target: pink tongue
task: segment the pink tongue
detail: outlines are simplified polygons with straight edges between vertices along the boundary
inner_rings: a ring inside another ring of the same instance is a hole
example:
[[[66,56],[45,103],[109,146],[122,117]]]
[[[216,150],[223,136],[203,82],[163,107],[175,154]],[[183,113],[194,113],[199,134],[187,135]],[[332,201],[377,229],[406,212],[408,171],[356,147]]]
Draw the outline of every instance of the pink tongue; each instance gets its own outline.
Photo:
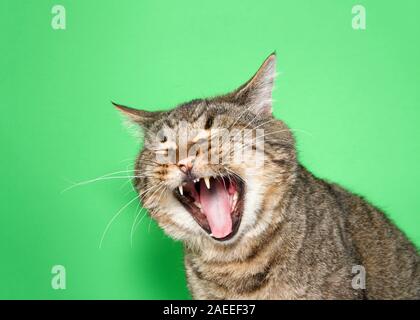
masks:
[[[200,200],[202,208],[208,220],[213,237],[218,238],[222,238],[230,234],[232,230],[231,208],[229,199],[229,195],[222,182],[212,180],[211,189],[208,190],[203,180],[200,184]]]

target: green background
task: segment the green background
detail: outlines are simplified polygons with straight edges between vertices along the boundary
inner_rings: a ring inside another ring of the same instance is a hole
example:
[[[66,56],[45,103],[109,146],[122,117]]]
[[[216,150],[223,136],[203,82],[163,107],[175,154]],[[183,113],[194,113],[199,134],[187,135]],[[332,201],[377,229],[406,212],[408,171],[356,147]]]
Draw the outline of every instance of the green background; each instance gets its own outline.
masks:
[[[0,298],[81,298],[122,298],[126,299],[189,298],[183,270],[182,246],[170,239],[147,217],[142,220],[130,246],[130,230],[138,208],[134,202],[114,220],[100,250],[99,244],[102,233],[113,215],[135,195],[127,179],[103,180],[61,192],[74,182],[91,179],[109,173],[130,168],[140,145],[121,124],[121,118],[110,104],[110,100],[151,110],[168,108],[189,99],[222,93],[235,88],[250,77],[270,52],[277,50],[279,74],[275,93],[275,114],[296,130],[300,160],[317,175],[340,183],[351,190],[361,194],[388,213],[416,244],[420,245],[419,216],[420,151],[419,101],[420,66],[419,23],[420,1],[401,1],[391,4],[381,1],[360,1],[367,9],[367,30],[353,30],[351,8],[360,2],[343,0],[291,1],[95,1],[91,0],[29,1],[2,0],[0,4],[1,57],[0,62],[1,117],[0,287]],[[65,265],[67,273],[67,290],[51,289],[51,267],[57,264]],[[51,8],[55,3],[66,7],[67,30],[51,29]]]

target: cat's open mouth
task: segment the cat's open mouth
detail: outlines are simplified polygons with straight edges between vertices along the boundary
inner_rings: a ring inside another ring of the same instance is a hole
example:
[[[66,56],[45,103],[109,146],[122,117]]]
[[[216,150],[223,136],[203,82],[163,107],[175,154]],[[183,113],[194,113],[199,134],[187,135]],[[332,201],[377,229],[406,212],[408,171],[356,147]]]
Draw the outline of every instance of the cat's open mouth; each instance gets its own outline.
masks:
[[[189,212],[198,224],[211,236],[215,239],[221,241],[229,240],[237,233],[241,221],[244,203],[244,183],[235,177],[228,176],[214,178],[212,177],[206,177],[185,182],[174,191],[175,196]]]

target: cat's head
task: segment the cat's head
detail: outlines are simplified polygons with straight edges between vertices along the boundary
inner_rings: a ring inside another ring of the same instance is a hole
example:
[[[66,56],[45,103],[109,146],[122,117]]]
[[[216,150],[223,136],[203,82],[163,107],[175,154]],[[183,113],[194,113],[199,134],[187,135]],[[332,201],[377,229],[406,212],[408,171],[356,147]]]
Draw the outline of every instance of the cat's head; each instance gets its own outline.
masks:
[[[267,58],[254,76],[247,82],[231,93],[213,98],[193,100],[168,111],[149,112],[116,105],[129,119],[141,128],[144,135],[144,146],[136,161],[134,184],[139,193],[143,205],[163,229],[174,238],[197,243],[210,242],[216,245],[230,245],[243,238],[255,236],[264,231],[272,221],[272,216],[263,214],[277,204],[285,190],[291,172],[295,169],[296,165],[293,137],[283,122],[272,117],[272,93],[275,74],[276,55],[272,54]]]

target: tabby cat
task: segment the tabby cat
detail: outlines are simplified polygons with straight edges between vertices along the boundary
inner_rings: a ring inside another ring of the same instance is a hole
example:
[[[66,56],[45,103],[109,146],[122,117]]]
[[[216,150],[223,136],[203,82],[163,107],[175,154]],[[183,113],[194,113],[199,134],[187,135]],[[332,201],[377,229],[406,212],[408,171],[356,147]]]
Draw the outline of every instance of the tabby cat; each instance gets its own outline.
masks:
[[[228,94],[211,98],[193,100],[168,111],[150,112],[115,104],[120,111],[141,128],[144,135],[144,146],[136,161],[134,184],[143,205],[166,233],[184,244],[186,274],[190,291],[194,299],[420,299],[420,279],[419,254],[415,247],[395,225],[379,210],[362,198],[347,191],[340,186],[315,177],[297,159],[293,135],[284,122],[272,116],[272,92],[275,75],[276,55],[271,54],[252,78],[236,90]],[[246,149],[247,155],[233,157]]]

